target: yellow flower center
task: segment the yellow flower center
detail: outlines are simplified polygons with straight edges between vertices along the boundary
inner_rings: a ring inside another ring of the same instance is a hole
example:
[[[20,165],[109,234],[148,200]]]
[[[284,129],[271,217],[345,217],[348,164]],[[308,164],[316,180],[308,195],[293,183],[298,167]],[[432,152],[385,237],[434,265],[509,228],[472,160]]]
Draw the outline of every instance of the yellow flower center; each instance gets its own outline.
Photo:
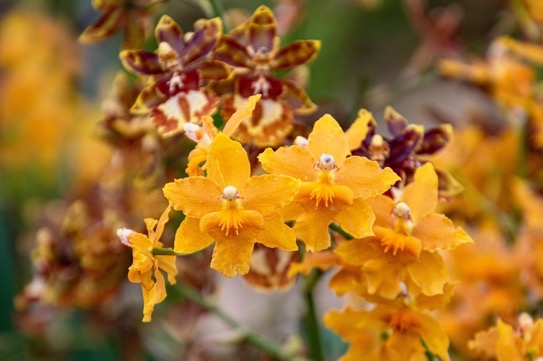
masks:
[[[391,253],[394,257],[400,252],[403,254],[418,258],[422,249],[422,242],[417,238],[410,236],[404,234],[394,230],[378,226],[376,226],[374,230],[375,234],[378,238],[385,253]]]

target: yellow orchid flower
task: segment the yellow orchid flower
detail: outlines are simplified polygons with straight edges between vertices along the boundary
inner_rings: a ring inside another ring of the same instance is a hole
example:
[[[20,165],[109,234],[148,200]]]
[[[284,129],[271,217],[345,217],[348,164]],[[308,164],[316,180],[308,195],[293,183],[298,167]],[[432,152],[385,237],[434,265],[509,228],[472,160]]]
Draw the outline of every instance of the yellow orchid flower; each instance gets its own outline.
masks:
[[[305,146],[295,145],[279,148],[276,152],[269,148],[259,155],[259,159],[264,169],[272,174],[282,174],[294,177],[303,181],[301,188],[295,199],[295,203],[283,212],[286,219],[296,219],[295,231],[298,237],[306,243],[307,250],[312,252],[327,249],[331,243],[327,228],[334,220],[346,231],[357,238],[374,234],[371,228],[375,217],[366,199],[381,194],[390,188],[400,178],[389,168],[381,169],[378,163],[362,157],[350,155],[349,141],[337,121],[331,115],[325,115],[316,122]]]
[[[344,340],[350,343],[350,349],[338,361],[397,361],[426,360],[424,342],[430,351],[445,361],[450,360],[447,351],[449,344],[448,338],[437,320],[430,315],[405,306],[399,306],[378,305],[372,311],[347,308],[341,311],[333,310],[324,315],[324,324],[340,335]]]
[[[168,221],[168,216],[170,209],[169,205],[158,220],[147,218],[144,221],[147,227],[148,235],[146,235],[123,228],[117,231],[117,234],[123,243],[131,247],[133,251],[133,263],[129,268],[128,279],[133,283],[141,283],[144,303],[143,316],[143,322],[150,322],[155,305],[163,301],[166,297],[165,280],[160,270],[166,271],[170,285],[176,283],[175,276],[177,272],[175,256],[163,255],[153,255],[153,248],[161,248],[162,244],[159,240],[164,230],[164,226]]]
[[[456,228],[446,216],[434,212],[438,199],[438,178],[431,163],[427,163],[415,172],[415,180],[404,188],[403,195],[396,202],[387,196],[377,196],[369,201],[377,217],[374,227],[375,237],[368,237],[341,243],[335,251],[347,264],[361,267],[364,275],[368,293],[378,295],[387,299],[395,299],[402,291],[402,284],[414,284],[424,296],[432,296],[443,294],[445,285],[450,281],[444,260],[437,250],[451,250],[464,243],[471,243],[472,239],[460,228]]]
[[[247,154],[240,144],[220,132],[212,141],[208,151],[207,162],[207,177],[197,176],[179,179],[165,185],[164,194],[174,209],[182,211],[186,217],[176,233],[174,248],[176,252],[190,254],[205,248],[215,241],[211,267],[229,278],[238,274],[242,275],[248,273],[250,266],[250,259],[255,243],[260,243],[268,247],[291,251],[297,250],[295,232],[284,223],[278,211],[292,201],[299,188],[300,181],[291,177],[279,175],[263,175],[250,177],[250,164]]]

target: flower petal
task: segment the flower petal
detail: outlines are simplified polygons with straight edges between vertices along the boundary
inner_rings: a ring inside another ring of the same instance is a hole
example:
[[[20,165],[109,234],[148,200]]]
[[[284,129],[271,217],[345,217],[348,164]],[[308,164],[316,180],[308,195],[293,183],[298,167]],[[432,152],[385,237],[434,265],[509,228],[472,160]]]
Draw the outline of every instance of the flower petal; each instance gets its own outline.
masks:
[[[221,201],[222,189],[216,183],[209,179],[204,177],[197,176],[182,179],[178,179],[165,185],[163,189],[164,194],[174,209],[182,211],[186,216],[200,218],[206,214],[221,209]]]
[[[315,253],[307,253],[305,254],[302,262],[294,262],[292,263],[288,272],[289,277],[292,277],[299,273],[307,275],[314,269],[318,269],[324,271],[328,270],[332,267],[341,265],[341,261],[338,255],[330,252],[319,252]]]
[[[227,79],[231,71],[229,67],[225,63],[218,61],[215,60],[211,61],[207,61],[201,64],[199,68],[198,68],[201,79],[217,81]]]
[[[135,73],[138,73],[146,75],[154,75],[163,74],[164,71],[159,61],[157,54],[153,52],[142,50],[125,50],[120,53],[119,57],[122,63],[125,68]]]
[[[364,109],[360,109],[358,113],[357,119],[353,122],[349,128],[345,133],[348,141],[350,150],[353,150],[359,148],[361,144],[367,136],[369,130],[376,127],[376,123],[371,113]]]
[[[414,181],[405,187],[402,197],[402,201],[406,203],[410,208],[413,221],[417,224],[422,216],[427,213],[432,212],[436,209],[438,198],[438,178],[433,166],[431,163],[427,163],[416,170],[415,174]]]
[[[111,36],[115,33],[120,29],[122,25],[121,18],[123,14],[123,9],[119,7],[111,7],[103,12],[99,19],[93,24],[86,28],[80,36],[78,40],[82,43],[90,43],[102,40],[107,38]]]
[[[341,168],[345,159],[350,153],[348,142],[344,133],[338,122],[329,114],[326,114],[314,124],[313,130],[308,137],[308,148],[318,160],[322,154],[329,154],[333,156],[337,165]]]
[[[233,277],[237,274],[243,275],[248,273],[250,268],[250,261],[254,246],[257,232],[253,232],[248,228],[244,228],[242,232],[238,235],[232,234],[226,236],[221,231],[213,235],[216,242],[212,257],[211,267],[222,274],[227,277]]]
[[[417,286],[420,287],[422,293],[428,296],[443,294],[444,286],[450,281],[448,272],[442,257],[439,253],[422,251],[417,262],[407,264],[407,269],[412,279]]]
[[[299,250],[296,241],[296,235],[293,229],[287,226],[280,215],[276,213],[274,213],[265,218],[264,229],[257,235],[257,242],[262,244],[267,247],[272,248],[277,248],[286,251],[294,251]]]
[[[233,115],[227,120],[226,124],[223,129],[223,133],[228,136],[231,136],[240,124],[252,117],[256,104],[262,95],[258,94],[256,95],[250,96],[247,100],[237,107],[237,109]]]
[[[435,213],[429,213],[422,217],[413,229],[413,236],[419,238],[422,242],[422,246],[424,250],[434,251],[435,250],[452,250],[462,244],[473,243],[472,239],[462,228],[454,226],[453,222],[444,215]]]
[[[355,198],[361,197],[367,198],[379,195],[385,192],[395,183],[400,179],[389,167],[381,169],[378,163],[363,157],[356,156],[352,156],[347,158],[336,174],[334,179],[337,184],[344,185],[352,189]]]
[[[259,176],[255,176],[250,179],[242,192],[242,204],[244,208],[255,210],[265,216],[277,211],[292,201],[300,186],[301,182],[297,179],[292,177],[280,175],[272,175],[267,174]]]
[[[251,58],[247,52],[246,47],[239,43],[236,39],[229,35],[223,35],[218,42],[214,50],[215,58],[228,64],[235,67],[252,68],[252,63]]]
[[[201,250],[209,246],[214,241],[208,234],[201,231],[200,228],[200,219],[191,217],[186,217],[181,224],[176,233],[175,236],[174,248],[175,252],[187,254],[191,254]]]
[[[299,85],[293,81],[288,79],[281,79],[281,83],[283,88],[283,91],[280,98],[285,100],[294,110],[296,114],[307,115],[312,113],[318,108],[311,100],[304,89],[304,88]]]
[[[375,221],[374,226],[380,226],[386,228],[393,228],[394,226],[395,220],[392,212],[395,206],[394,201],[389,197],[384,195],[380,195],[375,197],[369,198],[368,201],[376,217]]]
[[[251,169],[247,154],[239,142],[234,141],[220,132],[214,139],[210,145],[207,162],[207,172],[208,178],[212,180],[221,187],[221,191],[227,186],[233,186],[239,190],[243,189],[250,176]]]
[[[286,46],[277,52],[271,64],[272,70],[288,69],[305,64],[313,60],[317,55],[321,46],[321,42],[316,40],[298,40]]]
[[[311,252],[321,251],[329,248],[331,244],[331,239],[328,230],[328,225],[333,221],[333,213],[326,210],[317,210],[319,211],[308,212],[304,213],[298,218],[294,227],[296,234],[306,245],[306,249]]]
[[[132,106],[130,110],[131,113],[139,115],[143,115],[149,113],[152,109],[156,107],[163,102],[164,99],[158,93],[156,88],[156,84],[151,84],[142,90],[138,96],[135,102]]]
[[[268,52],[274,52],[274,39],[276,36],[276,21],[273,13],[267,6],[261,6],[254,12],[247,25],[247,30],[250,44],[255,52],[264,47]]]
[[[214,18],[205,22],[205,24],[199,29],[195,31],[186,44],[186,45],[179,55],[184,66],[202,59],[214,48],[222,33],[222,23],[220,18]]]
[[[303,181],[313,181],[317,179],[317,176],[314,167],[317,161],[315,158],[307,148],[294,145],[287,147],[282,147],[274,152],[271,148],[267,148],[264,152],[259,155],[258,158],[262,165],[263,169],[272,174],[279,174],[286,175],[297,178]]]
[[[360,238],[374,235],[372,228],[375,219],[375,215],[368,202],[361,198],[359,198],[354,200],[352,206],[347,207],[334,216],[334,220],[347,232],[356,238]]]
[[[403,280],[405,272],[403,265],[397,262],[394,258],[388,257],[380,257],[382,258],[372,259],[364,263],[363,271],[367,281],[368,293],[373,294],[377,294],[382,297],[391,300],[396,298],[400,294],[402,290],[400,285]]]
[[[170,45],[173,50],[179,54],[181,53],[185,45],[183,38],[183,31],[179,25],[168,15],[163,15],[159,21],[156,27],[155,32],[155,36],[158,43],[165,42]]]

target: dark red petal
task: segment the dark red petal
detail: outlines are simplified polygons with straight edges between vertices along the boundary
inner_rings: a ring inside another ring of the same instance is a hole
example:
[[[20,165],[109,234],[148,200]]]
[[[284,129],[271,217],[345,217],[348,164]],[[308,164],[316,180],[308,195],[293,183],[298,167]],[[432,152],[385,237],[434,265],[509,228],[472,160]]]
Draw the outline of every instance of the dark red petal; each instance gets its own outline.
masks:
[[[82,43],[87,43],[99,41],[110,37],[120,29],[124,24],[125,17],[124,19],[123,9],[118,7],[112,7],[107,9],[94,24],[86,28],[80,36],[79,39]]]
[[[286,79],[281,79],[284,87],[284,93],[282,96],[289,104],[298,114],[309,114],[315,111],[317,107],[311,100],[307,94],[304,89],[297,84],[290,80]]]
[[[156,53],[142,50],[134,51],[136,50],[125,50],[120,53],[120,58],[125,68],[133,72],[134,72],[146,75],[156,75],[164,73],[164,71],[161,66]]]

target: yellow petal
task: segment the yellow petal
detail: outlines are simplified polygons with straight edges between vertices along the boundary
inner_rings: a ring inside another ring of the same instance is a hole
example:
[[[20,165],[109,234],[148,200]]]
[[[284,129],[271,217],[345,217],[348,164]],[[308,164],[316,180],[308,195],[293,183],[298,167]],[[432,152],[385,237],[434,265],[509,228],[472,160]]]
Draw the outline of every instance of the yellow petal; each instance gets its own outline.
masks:
[[[361,295],[366,298],[368,297],[368,288],[362,273],[360,269],[356,269],[352,267],[343,267],[333,276],[329,283],[329,288],[333,290],[337,295],[341,296],[346,294],[350,292],[355,292]]]
[[[168,277],[168,281],[171,285],[176,283],[175,276],[177,275],[178,271],[176,265],[176,256],[157,255],[159,256],[155,256],[155,258],[158,262],[158,267],[162,270],[166,272]]]
[[[303,181],[311,181],[316,180],[317,174],[314,167],[317,162],[317,160],[306,147],[302,147],[293,145],[289,147],[282,147],[274,152],[271,148],[267,148],[264,152],[259,155],[258,158],[262,165],[263,169],[272,174],[279,174],[291,176],[302,180]]]
[[[478,352],[483,353],[488,356],[496,356],[497,350],[497,345],[499,337],[498,327],[493,327],[487,330],[478,332],[475,336],[473,340],[469,341],[468,345],[469,349],[474,350]]]
[[[395,206],[394,201],[389,197],[384,195],[380,195],[375,197],[367,199],[376,217],[375,221],[374,226],[380,226],[386,228],[393,228],[395,220],[392,212]]]
[[[376,123],[371,113],[364,109],[360,109],[358,113],[358,118],[356,119],[345,133],[347,138],[350,150],[353,150],[359,148],[362,142],[366,137],[370,126],[375,127]]]
[[[163,189],[163,193],[175,210],[180,210],[186,215],[191,217],[200,218],[206,214],[217,210],[221,208],[221,197],[223,189],[210,179],[203,177],[197,176],[177,180],[166,184]]]
[[[449,342],[448,337],[439,321],[427,314],[419,313],[414,315],[417,320],[415,321],[419,328],[420,336],[430,351],[444,361],[449,361],[450,359],[448,354]]]
[[[522,353],[520,342],[521,342],[511,326],[498,319],[497,327],[498,329],[499,337],[497,345],[497,355],[498,361],[521,361],[526,360]]]
[[[341,167],[345,159],[350,153],[348,141],[342,129],[337,121],[331,116],[331,115],[326,114],[315,123],[313,129],[308,138],[308,148],[317,160],[320,158],[322,154],[329,154],[333,156],[336,164]]]
[[[372,259],[382,257],[382,252],[379,248],[374,246],[375,238],[371,237],[372,238],[359,239],[355,239],[340,243],[333,252],[340,256],[343,261],[351,265],[358,266],[362,266],[368,259]]]
[[[243,188],[250,177],[251,170],[247,154],[239,142],[234,141],[220,132],[214,139],[210,145],[207,162],[207,176],[221,187],[221,191],[227,186],[233,186],[239,190]]]
[[[393,258],[389,257],[383,257],[370,260],[364,263],[363,271],[367,281],[368,289],[368,293],[372,294],[376,294],[386,299],[391,300],[396,298],[402,291],[400,284],[404,278],[404,267]]]
[[[251,118],[257,102],[261,97],[261,93],[256,95],[250,96],[247,100],[237,107],[237,109],[233,115],[228,119],[223,129],[223,133],[228,136],[231,136],[241,123],[250,118]]]
[[[347,232],[356,238],[361,238],[373,235],[372,227],[375,220],[375,216],[368,202],[361,198],[359,198],[354,200],[352,206],[347,207],[334,216],[334,220]]]
[[[448,219],[445,215],[434,213],[428,213],[420,219],[418,223],[414,227],[412,235],[422,241],[422,248],[426,250],[433,251],[438,249],[443,250],[452,250],[462,244],[473,243],[472,238],[460,227],[456,228],[450,219]]]
[[[421,217],[425,214],[434,211],[437,205],[438,197],[438,178],[436,173],[432,164],[428,162],[416,170],[415,174],[414,181],[405,187],[402,197],[402,201],[406,203],[410,208],[414,223],[417,224]]]
[[[412,279],[417,286],[420,287],[422,293],[426,295],[431,296],[439,294],[443,294],[444,285],[450,281],[448,272],[444,262],[440,254],[436,252],[427,252],[423,251],[420,255],[418,261],[408,264],[407,269]]]
[[[301,184],[301,181],[292,177],[280,175],[262,175],[252,177],[247,184],[241,194],[242,198],[242,204],[245,209],[250,209],[258,211],[264,216],[268,215],[279,210],[291,202],[296,194]]]
[[[361,197],[367,198],[382,194],[390,188],[395,183],[401,179],[389,168],[381,169],[377,163],[366,158],[357,156],[351,156],[345,160],[345,163],[340,168],[335,176],[334,181],[338,184],[344,185],[352,189],[355,198]]]
[[[212,257],[211,267],[225,276],[230,278],[235,276],[238,274],[243,275],[248,273],[250,268],[250,261],[256,238],[256,233],[252,232],[245,228],[239,235],[231,234],[227,237],[222,233],[213,234],[216,242]]]
[[[330,235],[328,231],[328,225],[333,221],[333,213],[326,210],[317,210],[319,211],[308,212],[304,213],[298,218],[294,227],[296,234],[306,245],[306,249],[311,252],[314,252],[324,250],[330,247],[331,243]]]
[[[286,251],[294,251],[299,250],[296,241],[296,235],[293,229],[287,226],[280,215],[275,212],[264,219],[264,229],[257,235],[257,242],[260,243],[269,248],[277,248]]]
[[[325,271],[334,266],[337,266],[341,264],[341,261],[338,255],[330,252],[318,252],[316,253],[307,253],[305,254],[302,262],[293,262],[290,267],[288,274],[289,277],[292,277],[299,273],[306,275],[310,273],[315,268],[320,270]]]
[[[176,233],[175,237],[174,248],[175,252],[187,254],[192,254],[209,246],[213,242],[212,238],[208,234],[201,231],[200,228],[200,219],[191,217],[186,217],[181,224]]]

